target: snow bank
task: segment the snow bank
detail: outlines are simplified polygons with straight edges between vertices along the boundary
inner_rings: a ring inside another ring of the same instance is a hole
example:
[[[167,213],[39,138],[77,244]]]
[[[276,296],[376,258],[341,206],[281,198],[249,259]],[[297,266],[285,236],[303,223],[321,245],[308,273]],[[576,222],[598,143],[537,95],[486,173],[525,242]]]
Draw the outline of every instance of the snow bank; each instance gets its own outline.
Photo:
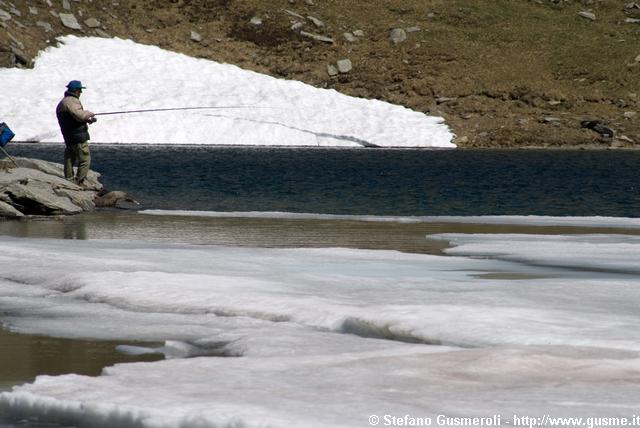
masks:
[[[78,78],[87,87],[81,98],[86,109],[96,113],[129,110],[215,106],[219,109],[161,112],[106,116],[100,116],[97,124],[91,126],[92,141],[100,143],[257,145],[304,146],[456,147],[451,142],[453,135],[442,119],[383,102],[350,97],[331,90],[318,89],[300,82],[283,80],[244,70],[235,66],[194,58],[126,40],[66,36],[59,39],[61,46],[44,50],[37,58],[33,70],[0,69],[0,80],[3,84],[3,95],[0,99],[0,111],[17,135],[15,140],[62,141],[54,111],[68,81]]]

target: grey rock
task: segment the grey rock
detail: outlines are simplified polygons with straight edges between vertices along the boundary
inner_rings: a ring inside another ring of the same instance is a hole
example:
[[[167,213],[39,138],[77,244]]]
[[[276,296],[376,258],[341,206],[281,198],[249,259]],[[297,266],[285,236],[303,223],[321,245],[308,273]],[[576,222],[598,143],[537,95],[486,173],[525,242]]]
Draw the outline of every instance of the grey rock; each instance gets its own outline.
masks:
[[[71,10],[71,5],[68,0],[64,0],[62,1],[63,9],[66,10]]]
[[[28,179],[19,182],[15,182],[8,185],[1,192],[8,196],[15,202],[14,207],[18,208],[20,207],[23,214],[48,215],[65,214],[77,214],[82,212],[82,208],[72,203],[70,199],[64,196],[57,195],[50,184],[36,180]]]
[[[625,5],[625,9],[629,10],[634,9],[640,9],[640,4],[635,2],[630,2]]]
[[[305,0],[305,4],[312,6],[315,5],[313,1],[314,0]]]
[[[617,137],[617,139],[625,142],[628,143],[634,144],[636,142],[630,138],[624,135],[621,135]]]
[[[257,26],[262,25],[263,22],[261,18],[256,16],[255,16],[251,18],[250,23],[250,24],[255,25]]]
[[[64,179],[62,165],[41,160],[15,157],[16,166],[8,159],[0,160],[0,217],[20,217],[24,215],[56,215],[77,214],[81,212],[93,210],[96,205],[94,201],[102,187],[98,180],[100,175],[94,171],[89,172],[86,185],[81,187]],[[117,192],[112,197],[116,202],[121,200]]]
[[[584,18],[589,20],[594,21],[596,20],[596,16],[594,13],[586,11],[582,11],[578,13],[578,15]]]
[[[99,28],[98,28],[93,31],[100,37],[105,38],[111,38],[110,34],[109,34],[101,29]]]
[[[297,32],[301,30],[304,26],[304,23],[302,22],[296,22],[292,24],[291,29],[293,31]]]
[[[419,32],[422,30],[421,27],[417,26],[413,26],[411,27],[405,29],[407,30],[404,30],[408,33]]]
[[[391,29],[390,38],[391,42],[395,44],[398,44],[405,41],[407,39],[407,35],[405,30],[400,28],[396,28],[392,30]]]
[[[140,205],[140,203],[134,199],[129,195],[125,192],[121,191],[112,191],[102,195],[97,195],[93,201],[96,207],[110,207],[126,209],[130,209]]]
[[[332,38],[314,33],[302,31],[299,34],[305,37],[310,38],[314,40],[329,43],[334,43],[334,41]]]
[[[89,18],[84,21],[84,22],[87,27],[92,28],[97,28],[101,26],[101,25],[100,21],[94,18]]]
[[[1,9],[0,10],[0,20],[3,21],[8,21],[12,19],[12,18],[11,14]]]
[[[81,30],[82,28],[80,24],[78,22],[76,18],[73,14],[60,13],[59,16],[63,25],[68,28],[76,30]]]
[[[21,11],[17,9],[14,7],[13,6],[10,10],[11,13],[16,16],[21,17],[22,15]]]
[[[333,77],[338,75],[339,73],[339,72],[336,66],[332,64],[328,64],[330,65],[327,65],[327,72],[329,76]]]
[[[640,24],[640,19],[632,18],[626,18],[625,21],[625,23]]]
[[[544,123],[551,124],[560,123],[561,121],[561,119],[554,117],[550,116],[546,116],[542,118],[541,122]]]
[[[198,33],[197,32],[192,30],[190,34],[190,40],[196,42],[196,43],[200,43],[202,40],[202,36]]]
[[[364,37],[365,35],[364,31],[360,30],[355,30],[352,32],[354,36],[359,37]]]
[[[436,102],[437,104],[441,104],[457,101],[457,98],[455,97],[438,97],[436,98]]]
[[[324,22],[317,18],[312,16],[307,16],[307,17],[315,26],[319,28],[323,28],[325,26]]]
[[[346,31],[343,35],[346,41],[347,40],[349,42],[354,42],[357,40],[355,36],[351,33],[347,32]]]
[[[6,202],[0,200],[0,217],[9,218],[13,218],[24,217],[24,214],[22,213],[10,204]]]
[[[640,62],[640,55],[639,55],[635,58],[635,62]]]
[[[343,74],[349,73],[352,69],[353,67],[352,63],[350,59],[342,59],[337,61],[337,67],[339,72]]]
[[[30,14],[34,15],[38,15],[38,9],[35,7],[29,7],[29,10]]]
[[[624,113],[623,116],[626,119],[632,119],[636,117],[637,116],[637,112],[633,111],[628,111]]]
[[[41,21],[37,21],[36,24],[37,26],[42,28],[45,32],[50,32],[52,31],[52,27],[49,23]]]
[[[290,10],[285,9],[284,12],[291,16],[303,21],[305,20],[305,17],[302,15]]]

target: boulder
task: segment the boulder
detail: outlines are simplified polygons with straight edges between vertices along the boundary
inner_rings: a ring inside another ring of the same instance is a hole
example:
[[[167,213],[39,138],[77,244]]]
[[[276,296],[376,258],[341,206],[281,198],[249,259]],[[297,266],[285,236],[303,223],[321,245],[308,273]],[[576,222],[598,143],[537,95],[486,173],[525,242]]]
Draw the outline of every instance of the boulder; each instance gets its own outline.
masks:
[[[97,28],[101,26],[101,22],[94,18],[89,18],[84,21],[84,22],[87,27],[92,28]]]
[[[586,11],[582,11],[578,13],[578,15],[584,18],[589,20],[594,21],[596,20],[596,16],[594,13]]]
[[[398,44],[405,41],[407,38],[407,34],[405,30],[401,28],[396,28],[392,30],[391,29],[390,38],[391,42],[394,44]]]
[[[342,59],[337,61],[337,67],[339,72],[343,74],[348,73],[352,70],[353,66],[351,60],[347,59]]]
[[[82,28],[80,24],[78,22],[75,16],[76,15],[64,13],[59,13],[59,17],[63,25],[68,28],[76,30],[81,30]]]
[[[102,191],[103,186],[97,179],[101,176],[93,170],[89,172],[86,182],[81,186],[66,180],[63,175],[63,168],[61,164],[39,160],[18,157],[14,159],[17,166],[8,159],[0,160],[0,217],[11,218],[22,217],[26,215],[59,215],[76,214],[86,211],[94,210],[96,206],[112,206],[122,208],[129,208],[139,204],[126,193],[117,191],[107,193]]]

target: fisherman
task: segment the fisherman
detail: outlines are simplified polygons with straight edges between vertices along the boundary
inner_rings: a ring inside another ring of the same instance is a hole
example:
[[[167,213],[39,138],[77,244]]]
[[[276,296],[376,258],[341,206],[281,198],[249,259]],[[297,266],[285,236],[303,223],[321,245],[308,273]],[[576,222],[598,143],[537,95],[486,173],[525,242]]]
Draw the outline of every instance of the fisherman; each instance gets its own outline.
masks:
[[[64,161],[64,173],[66,179],[82,186],[86,185],[85,180],[90,167],[90,157],[89,144],[90,136],[88,130],[88,124],[95,123],[97,120],[94,113],[84,110],[79,98],[85,88],[79,80],[73,80],[68,83],[64,97],[57,106],[56,113],[65,144]],[[74,165],[79,164],[74,178]]]

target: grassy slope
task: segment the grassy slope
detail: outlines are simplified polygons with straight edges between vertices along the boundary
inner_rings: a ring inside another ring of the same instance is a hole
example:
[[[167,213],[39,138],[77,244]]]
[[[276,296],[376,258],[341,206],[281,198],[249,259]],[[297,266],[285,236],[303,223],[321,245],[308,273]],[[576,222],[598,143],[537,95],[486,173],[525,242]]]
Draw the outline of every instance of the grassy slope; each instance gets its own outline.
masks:
[[[333,88],[352,95],[400,103],[421,111],[444,116],[462,139],[459,145],[469,147],[501,147],[593,145],[607,147],[612,144],[592,131],[580,129],[580,119],[600,119],[640,145],[640,63],[634,60],[640,53],[640,24],[623,23],[626,17],[640,18],[640,10],[625,10],[626,0],[316,0],[310,5],[304,0],[120,0],[117,6],[104,7],[103,2],[72,2],[73,12],[98,17],[109,34],[124,37],[201,57],[237,64],[243,67],[285,78],[301,80],[319,87]],[[332,44],[309,41],[290,30],[293,20],[283,9],[320,18],[326,26],[318,29],[308,20],[304,29],[332,36],[337,42]],[[38,28],[27,27],[22,38],[30,55],[45,46],[45,38],[53,39],[51,34],[38,34]],[[355,68],[349,74],[331,78],[326,71],[327,64],[342,58],[351,58]],[[396,46],[389,42],[391,28],[421,26],[421,31],[410,33],[406,41]],[[366,36],[354,42],[347,42],[341,34],[356,29],[364,30]],[[197,30],[203,37],[202,44],[189,41],[190,30]],[[580,17],[578,11],[593,11],[597,18],[594,22]],[[52,17],[55,35],[68,33]],[[252,16],[260,16],[264,23],[258,27],[248,23]],[[548,115],[562,120],[555,124],[540,123]],[[637,117],[625,120],[623,113],[637,110]],[[439,97],[455,98],[446,102],[438,102]]]

